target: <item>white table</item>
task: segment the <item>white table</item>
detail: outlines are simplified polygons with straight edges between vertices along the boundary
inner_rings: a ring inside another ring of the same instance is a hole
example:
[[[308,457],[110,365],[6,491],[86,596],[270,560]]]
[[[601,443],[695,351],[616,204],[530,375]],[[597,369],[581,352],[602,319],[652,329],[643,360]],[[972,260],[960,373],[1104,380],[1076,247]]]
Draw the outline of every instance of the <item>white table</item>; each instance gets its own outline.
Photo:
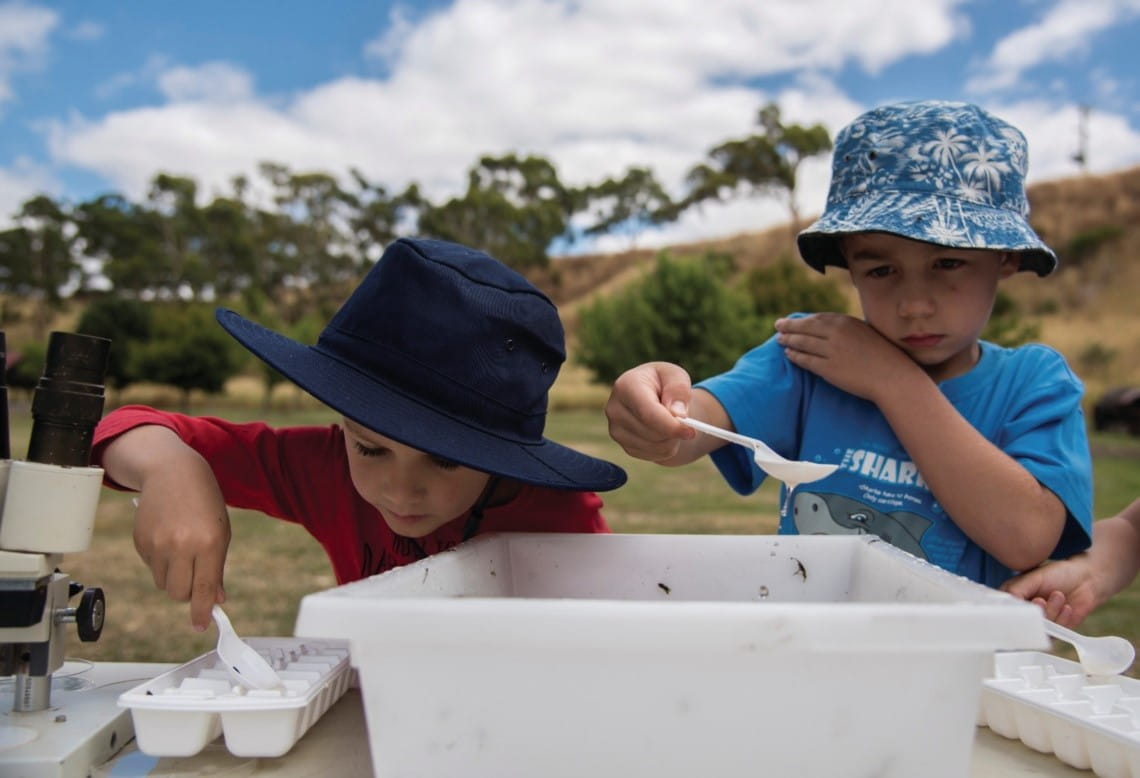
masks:
[[[351,688],[285,756],[273,759],[241,760],[222,752],[200,755],[194,766],[201,770],[229,767],[238,773],[285,778],[372,778],[372,767],[359,691]],[[1071,768],[1050,755],[1035,752],[1018,741],[1008,740],[981,726],[977,731],[970,778],[1090,778],[1092,773]],[[144,778],[163,768],[170,768],[169,760],[159,760],[137,752],[133,742],[104,768],[107,778]],[[241,767],[253,768],[251,773]]]

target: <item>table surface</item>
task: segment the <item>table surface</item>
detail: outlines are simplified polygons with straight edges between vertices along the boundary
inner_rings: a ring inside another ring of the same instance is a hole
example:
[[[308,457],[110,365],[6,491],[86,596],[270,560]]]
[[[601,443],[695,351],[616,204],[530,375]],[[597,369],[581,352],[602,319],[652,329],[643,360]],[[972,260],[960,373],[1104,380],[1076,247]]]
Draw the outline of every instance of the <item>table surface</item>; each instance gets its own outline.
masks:
[[[279,778],[327,778],[329,764],[335,764],[337,778],[372,778],[373,772],[367,742],[361,698],[358,689],[349,689],[297,743],[288,754],[280,758],[251,760],[233,757],[221,748],[205,751],[190,760],[179,760],[180,773],[197,774],[275,776]],[[985,727],[978,727],[969,778],[1017,778],[1032,776],[1039,778],[1089,778],[1093,773],[1068,767],[1053,756],[1033,751],[1019,741],[1006,739]],[[112,762],[104,766],[102,775],[108,778],[138,778],[170,772],[173,760],[149,757],[137,751],[133,740]]]

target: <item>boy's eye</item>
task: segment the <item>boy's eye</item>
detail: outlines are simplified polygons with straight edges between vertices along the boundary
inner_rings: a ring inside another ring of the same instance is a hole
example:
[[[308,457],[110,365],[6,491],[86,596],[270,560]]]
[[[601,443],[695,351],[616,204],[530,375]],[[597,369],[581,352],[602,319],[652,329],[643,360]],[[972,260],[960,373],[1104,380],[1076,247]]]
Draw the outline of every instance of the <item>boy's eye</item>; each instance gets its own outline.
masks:
[[[866,275],[871,278],[884,278],[888,276],[892,273],[892,268],[887,265],[873,267],[866,271]]]
[[[964,260],[956,258],[951,258],[947,257],[936,260],[935,264],[938,269],[955,269],[965,264]]]
[[[388,450],[382,447],[370,447],[366,446],[359,441],[354,441],[354,447],[358,454],[364,457],[373,457],[380,456]]]
[[[460,467],[458,463],[438,457],[432,457],[432,462],[439,468],[443,470],[454,470]]]

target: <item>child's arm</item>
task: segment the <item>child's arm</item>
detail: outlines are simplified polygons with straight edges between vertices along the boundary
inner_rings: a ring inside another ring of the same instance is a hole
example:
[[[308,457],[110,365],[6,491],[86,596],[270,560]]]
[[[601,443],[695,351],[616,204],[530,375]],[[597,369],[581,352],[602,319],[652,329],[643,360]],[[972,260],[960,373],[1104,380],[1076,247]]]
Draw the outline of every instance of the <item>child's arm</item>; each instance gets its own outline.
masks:
[[[676,420],[680,416],[688,416],[720,427],[731,428],[727,413],[711,394],[702,390],[693,391],[689,374],[678,365],[662,362],[652,362],[640,365],[625,372],[616,380],[605,408],[611,437],[631,456],[669,466],[686,465],[724,444],[720,440],[707,435],[697,435],[696,431]]]
[[[982,436],[954,407],[917,363],[860,319],[838,314],[818,314],[796,319],[781,319],[776,323],[781,344],[785,346],[789,360],[846,391],[875,403],[912,459],[938,501],[962,531],[990,555],[1012,570],[1029,570],[1044,561],[1058,545],[1068,512],[1058,497],[1045,487],[1024,467]]]
[[[103,452],[101,465],[109,478],[122,486],[139,492],[134,534],[135,548],[151,570],[155,585],[177,600],[191,602],[191,621],[195,629],[202,631],[210,625],[212,605],[224,602],[223,569],[231,533],[228,513],[218,484],[207,462],[168,428],[156,424],[131,428],[108,443]]]
[[[1093,528],[1093,543],[1088,551],[1063,560],[1042,565],[1003,584],[1003,589],[1021,598],[1033,601],[1044,610],[1046,617],[1065,626],[1076,627],[1094,610],[1132,583],[1140,571],[1140,498],[1118,514],[1095,522]]]

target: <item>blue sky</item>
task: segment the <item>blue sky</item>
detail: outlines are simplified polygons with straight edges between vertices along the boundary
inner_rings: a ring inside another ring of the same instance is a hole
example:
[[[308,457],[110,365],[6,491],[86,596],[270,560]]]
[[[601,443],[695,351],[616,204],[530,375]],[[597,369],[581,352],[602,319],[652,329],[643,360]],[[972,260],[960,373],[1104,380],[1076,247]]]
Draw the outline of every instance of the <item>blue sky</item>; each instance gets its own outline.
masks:
[[[343,175],[353,166],[394,191],[415,180],[436,199],[461,192],[469,166],[483,153],[525,152],[550,157],[568,183],[595,181],[634,165],[651,166],[668,188],[679,194],[685,173],[714,144],[751,133],[757,108],[774,99],[788,121],[825,124],[833,133],[867,107],[899,99],[943,98],[975,101],[1020,126],[1030,140],[1030,182],[1077,174],[1079,106],[1088,105],[1088,169],[1096,173],[1140,164],[1140,77],[1135,48],[1140,39],[1140,0],[466,0],[422,2],[331,0],[319,4],[232,0],[13,3],[0,0],[0,222],[38,191],[75,202],[111,190],[139,200],[159,170],[194,177],[205,195],[227,192],[233,175],[254,173],[262,160]],[[666,243],[759,229],[787,218],[777,201],[751,200],[702,208],[642,242]],[[805,215],[818,211],[826,189],[827,162],[817,159],[803,168],[798,200]]]

